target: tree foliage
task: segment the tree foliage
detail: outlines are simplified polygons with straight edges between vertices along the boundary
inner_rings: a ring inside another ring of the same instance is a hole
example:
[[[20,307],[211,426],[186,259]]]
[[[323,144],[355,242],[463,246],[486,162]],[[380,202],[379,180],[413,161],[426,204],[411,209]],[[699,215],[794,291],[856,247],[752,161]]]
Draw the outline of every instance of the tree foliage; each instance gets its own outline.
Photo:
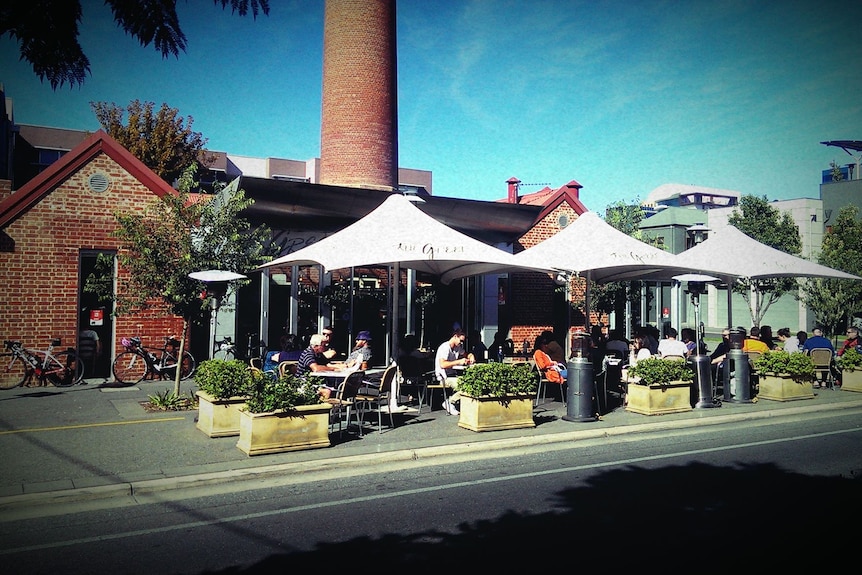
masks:
[[[179,111],[163,103],[158,111],[154,113],[154,103],[134,100],[124,109],[113,103],[101,102],[91,102],[91,107],[99,122],[108,134],[167,182],[175,182],[187,167],[200,163],[209,164],[212,160],[204,155],[203,148],[207,141],[200,133],[192,131],[193,117],[187,116],[185,126]]]
[[[769,204],[765,196],[761,197],[747,195],[741,197],[739,205],[728,218],[728,222],[747,235],[768,246],[793,255],[800,255],[802,244],[798,228],[790,213],[781,211]],[[733,291],[742,295],[748,305],[753,326],[758,326],[770,306],[785,294],[796,292],[798,282],[793,278],[777,278],[752,280],[748,278],[741,278],[733,284]]]
[[[90,62],[78,41],[82,12],[80,0],[5,0],[0,11],[0,36],[7,34],[19,44],[20,57],[31,64],[34,72],[41,81],[48,80],[53,90],[66,84],[70,87],[81,86],[90,72]],[[176,11],[176,0],[145,1],[137,0],[105,0],[104,4],[112,10],[115,22],[129,35],[137,39],[144,48],[152,43],[164,58],[186,50],[186,38],[181,28]],[[214,0],[214,5],[230,6],[232,12],[244,17],[250,10],[255,20],[259,12],[269,15],[269,0]]]
[[[806,281],[802,288],[801,299],[805,305],[812,309],[818,324],[830,335],[841,332],[858,315],[862,315],[862,281],[829,278],[817,278]],[[841,208],[834,224],[825,234],[818,260],[821,264],[856,275],[862,275],[862,223],[859,219],[859,209],[855,206],[849,205]]]
[[[189,278],[190,273],[207,270],[227,270],[246,275],[271,258],[273,247],[267,247],[271,234],[266,226],[253,227],[239,214],[253,203],[241,189],[229,195],[227,201],[190,201],[189,190],[197,188],[192,168],[182,174],[179,193],[166,195],[147,206],[143,213],[115,213],[118,228],[111,233],[121,243],[118,257],[120,272],[116,280],[115,315],[131,314],[148,309],[163,309],[184,319],[184,327],[181,342],[181,354],[190,321],[208,307],[208,302],[200,297],[202,282]],[[92,281],[87,280],[85,290],[95,292],[104,299],[112,297],[113,291],[107,291],[109,282]],[[248,280],[230,282],[229,291],[245,284]],[[179,369],[174,392],[179,395]],[[104,276],[104,269],[92,277]]]

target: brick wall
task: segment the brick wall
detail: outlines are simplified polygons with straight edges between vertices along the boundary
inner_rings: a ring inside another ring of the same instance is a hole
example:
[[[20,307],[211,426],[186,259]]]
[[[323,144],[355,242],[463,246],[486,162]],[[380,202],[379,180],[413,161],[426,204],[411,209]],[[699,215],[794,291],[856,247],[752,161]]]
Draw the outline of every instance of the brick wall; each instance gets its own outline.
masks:
[[[27,347],[44,348],[51,338],[60,337],[64,346],[76,346],[78,329],[79,257],[81,250],[118,250],[117,241],[109,236],[115,226],[114,211],[131,212],[141,210],[157,197],[105,154],[100,154],[45,197],[6,229],[5,234],[15,243],[13,252],[0,251],[0,267],[3,271],[0,290],[0,338],[21,340]],[[156,317],[158,312],[150,311],[145,315],[116,318],[114,350],[120,337],[140,334],[146,344],[157,345],[163,343],[162,336],[182,332],[182,319],[174,317]],[[100,193],[90,191],[86,180],[94,172],[106,173],[111,179],[110,189]],[[105,342],[105,350],[111,349],[111,342]]]

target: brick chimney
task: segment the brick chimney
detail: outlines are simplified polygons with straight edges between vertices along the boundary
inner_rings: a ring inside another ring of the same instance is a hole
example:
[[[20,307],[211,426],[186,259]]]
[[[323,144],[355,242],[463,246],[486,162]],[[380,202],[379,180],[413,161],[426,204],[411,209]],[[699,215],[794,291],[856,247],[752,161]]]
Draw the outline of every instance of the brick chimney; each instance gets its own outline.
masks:
[[[572,181],[568,182],[565,187],[573,194],[575,198],[579,199],[579,191],[583,186],[573,179]]]
[[[511,177],[511,178],[507,180],[508,190],[507,203],[516,204],[519,202],[519,185],[521,181],[515,177]]]
[[[396,37],[395,0],[325,0],[321,140],[320,183],[326,184],[394,190],[398,185]]]

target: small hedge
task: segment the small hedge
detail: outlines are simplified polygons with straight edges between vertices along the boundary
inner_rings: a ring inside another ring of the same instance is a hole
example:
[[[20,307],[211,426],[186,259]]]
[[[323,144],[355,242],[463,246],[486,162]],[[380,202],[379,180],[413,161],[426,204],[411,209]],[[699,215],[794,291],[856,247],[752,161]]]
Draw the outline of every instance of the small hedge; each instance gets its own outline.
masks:
[[[488,396],[497,397],[519,394],[536,394],[538,387],[538,376],[530,363],[514,364],[492,362],[472,365],[459,377],[458,392],[474,397]]]
[[[842,355],[836,358],[836,364],[840,369],[857,370],[862,370],[862,356],[856,348],[849,348]]]
[[[792,353],[782,350],[770,350],[765,352],[754,363],[755,368],[762,374],[789,375],[795,380],[813,380],[815,376],[814,362],[809,355],[797,352]]]
[[[245,395],[246,389],[250,381],[248,365],[239,360],[232,360],[210,359],[201,362],[193,376],[198,389],[220,400],[228,399],[232,397]]]
[[[252,413],[266,413],[281,410],[289,410],[295,407],[305,405],[313,405],[320,403],[321,399],[317,392],[317,388],[324,381],[319,377],[313,377],[303,378],[287,373],[282,377],[275,379],[262,372],[258,371],[251,374],[251,383],[248,388],[248,398],[246,402],[246,410]]]
[[[638,377],[632,382],[639,385],[666,385],[672,382],[694,382],[694,371],[685,360],[665,359],[658,357],[649,357],[637,361],[636,365],[628,369],[628,375]]]

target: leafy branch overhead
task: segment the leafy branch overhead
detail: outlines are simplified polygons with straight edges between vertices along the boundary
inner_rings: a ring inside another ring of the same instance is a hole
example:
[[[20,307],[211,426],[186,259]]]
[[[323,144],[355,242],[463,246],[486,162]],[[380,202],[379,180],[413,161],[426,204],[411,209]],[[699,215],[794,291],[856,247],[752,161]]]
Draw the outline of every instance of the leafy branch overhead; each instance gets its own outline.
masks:
[[[30,63],[36,76],[43,81],[47,79],[54,90],[66,84],[70,87],[81,86],[90,72],[90,62],[79,42],[79,26],[82,20],[81,0],[5,0],[0,12],[0,36],[7,35],[18,43],[21,59]],[[142,2],[138,0],[105,0],[104,4],[112,10],[116,24],[145,48],[151,44],[166,58],[170,55],[178,57],[180,51],[185,51],[187,39],[181,28],[176,10],[176,0],[164,0],[156,2]],[[214,5],[230,6],[232,12],[244,17],[250,10],[255,20],[259,13],[269,14],[269,0],[213,0]],[[88,12],[96,7],[94,3],[87,3]]]

